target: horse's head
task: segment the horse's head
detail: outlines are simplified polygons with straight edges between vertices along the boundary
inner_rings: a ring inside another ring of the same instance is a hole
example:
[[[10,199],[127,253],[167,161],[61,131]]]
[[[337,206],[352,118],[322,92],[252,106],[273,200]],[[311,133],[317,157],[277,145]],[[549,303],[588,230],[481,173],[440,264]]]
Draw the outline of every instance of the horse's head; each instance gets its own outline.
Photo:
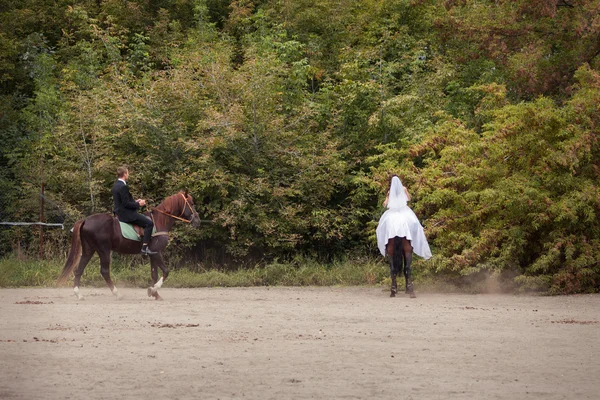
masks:
[[[195,208],[193,197],[186,191],[181,191],[182,203],[182,212],[183,218],[190,221],[191,225],[195,227],[200,226],[201,221],[199,216]]]

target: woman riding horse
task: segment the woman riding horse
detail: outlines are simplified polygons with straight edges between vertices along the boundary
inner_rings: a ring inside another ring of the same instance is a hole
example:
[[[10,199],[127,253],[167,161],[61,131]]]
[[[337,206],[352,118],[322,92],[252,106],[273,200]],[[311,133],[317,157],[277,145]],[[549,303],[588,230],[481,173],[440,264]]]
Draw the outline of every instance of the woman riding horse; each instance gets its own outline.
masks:
[[[410,199],[410,195],[398,177],[394,174],[390,181],[390,187],[384,204],[388,209],[381,217],[376,231],[379,250],[384,257],[388,255],[390,262],[390,271],[392,282],[391,293],[390,297],[395,297],[397,290],[396,276],[403,268],[406,285],[406,293],[410,294],[410,298],[415,298],[414,289],[411,275],[412,251],[426,260],[432,256],[424,231],[417,217],[407,204]]]

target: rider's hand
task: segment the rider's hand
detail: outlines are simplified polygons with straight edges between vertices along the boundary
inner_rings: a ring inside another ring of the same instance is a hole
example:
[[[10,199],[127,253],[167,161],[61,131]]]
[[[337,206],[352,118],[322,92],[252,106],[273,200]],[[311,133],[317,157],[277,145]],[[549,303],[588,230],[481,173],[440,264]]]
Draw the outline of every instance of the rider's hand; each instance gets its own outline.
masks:
[[[137,201],[141,208],[142,207],[146,205],[146,201],[142,199],[138,199]]]

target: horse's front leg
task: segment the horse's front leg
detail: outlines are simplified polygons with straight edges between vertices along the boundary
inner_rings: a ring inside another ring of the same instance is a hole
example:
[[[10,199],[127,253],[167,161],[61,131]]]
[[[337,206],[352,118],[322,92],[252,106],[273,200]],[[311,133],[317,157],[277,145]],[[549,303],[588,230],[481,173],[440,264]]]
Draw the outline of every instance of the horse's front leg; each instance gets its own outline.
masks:
[[[119,300],[123,299],[123,295],[119,292],[117,288],[112,281],[110,274],[110,250],[99,250],[98,252],[100,259],[101,273],[113,295]]]
[[[154,262],[154,257],[151,257],[150,261],[151,267],[151,272],[152,286],[148,287],[148,297],[150,297],[154,295],[154,289],[156,284],[158,280],[158,268],[155,261]]]
[[[390,265],[391,285],[391,292],[390,297],[396,297],[397,289],[397,271],[394,265],[394,263],[393,258],[390,258]]]
[[[162,300],[162,297],[158,293],[158,289],[162,288],[162,285],[168,276],[169,271],[165,264],[161,254],[151,255],[151,274],[152,278],[153,286],[148,288],[148,296],[153,297],[157,300]],[[158,268],[160,268],[163,273],[159,280],[158,275]]]
[[[152,238],[150,246],[152,250],[157,252],[157,254],[150,255],[152,286],[148,287],[147,291],[148,297],[153,297],[157,300],[162,300],[158,292],[168,275],[168,270],[165,265],[162,255],[162,252],[168,243],[168,236],[164,235],[160,235]],[[158,267],[163,271],[163,275],[159,280],[158,273]]]

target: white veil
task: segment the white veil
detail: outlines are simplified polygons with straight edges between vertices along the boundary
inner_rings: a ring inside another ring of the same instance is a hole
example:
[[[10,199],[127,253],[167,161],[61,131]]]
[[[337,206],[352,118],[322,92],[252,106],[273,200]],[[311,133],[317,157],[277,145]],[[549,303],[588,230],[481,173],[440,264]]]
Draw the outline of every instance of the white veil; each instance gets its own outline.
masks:
[[[387,207],[389,209],[394,209],[403,207],[407,205],[408,199],[405,189],[402,184],[400,180],[397,176],[393,176],[391,183],[388,200]]]

